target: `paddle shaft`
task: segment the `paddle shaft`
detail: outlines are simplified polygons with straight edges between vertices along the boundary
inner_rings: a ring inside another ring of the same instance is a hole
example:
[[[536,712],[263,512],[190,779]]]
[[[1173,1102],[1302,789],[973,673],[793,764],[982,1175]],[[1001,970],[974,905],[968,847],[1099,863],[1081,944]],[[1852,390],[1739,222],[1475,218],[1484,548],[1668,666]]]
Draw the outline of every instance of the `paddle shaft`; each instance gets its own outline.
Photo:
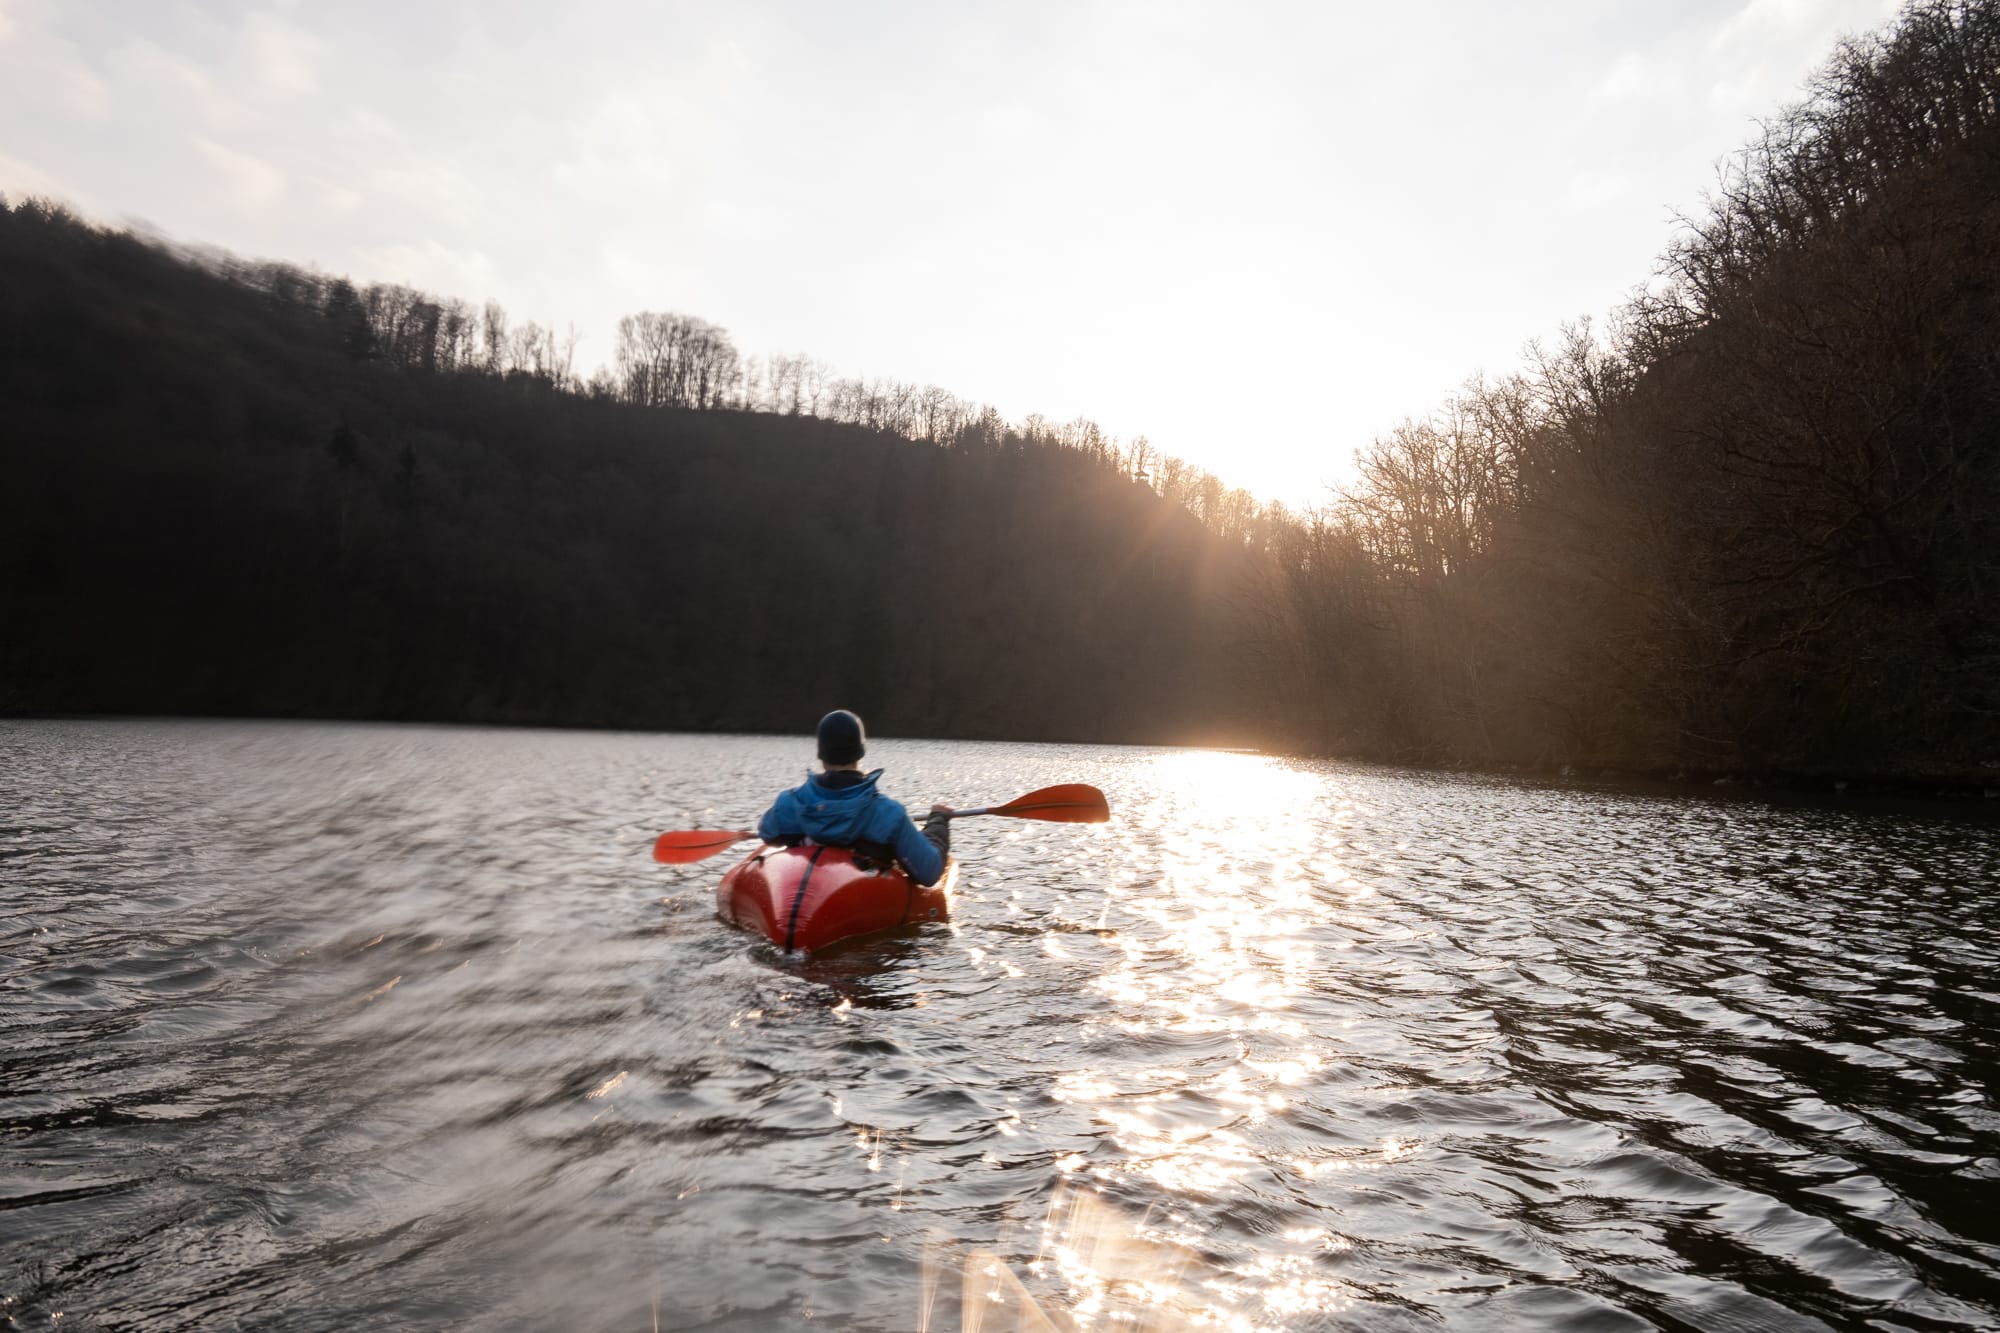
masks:
[[[1004,805],[954,810],[936,817],[953,818],[989,815],[1056,822],[1099,823],[1109,819],[1109,810],[1101,791],[1083,784],[1065,784],[1032,792]],[[684,864],[706,859],[738,843],[758,836],[755,832],[731,830],[674,830],[660,835],[654,845],[654,858],[664,863]]]

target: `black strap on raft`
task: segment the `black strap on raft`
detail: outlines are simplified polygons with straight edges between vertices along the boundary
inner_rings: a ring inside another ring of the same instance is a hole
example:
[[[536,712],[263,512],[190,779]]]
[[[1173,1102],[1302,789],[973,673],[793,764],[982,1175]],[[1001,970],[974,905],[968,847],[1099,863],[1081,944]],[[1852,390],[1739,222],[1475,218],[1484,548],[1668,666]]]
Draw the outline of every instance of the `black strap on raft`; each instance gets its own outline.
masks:
[[[815,844],[811,851],[807,868],[795,896],[788,925],[785,946],[786,952],[792,952],[796,931],[796,927],[812,874],[825,847]]]

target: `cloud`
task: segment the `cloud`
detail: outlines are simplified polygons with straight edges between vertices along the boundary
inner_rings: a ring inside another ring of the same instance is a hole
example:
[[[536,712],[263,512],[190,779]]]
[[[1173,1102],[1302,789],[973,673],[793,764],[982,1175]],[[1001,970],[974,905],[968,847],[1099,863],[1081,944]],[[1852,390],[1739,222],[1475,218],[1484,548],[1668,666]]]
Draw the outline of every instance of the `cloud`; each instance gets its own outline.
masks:
[[[64,106],[80,118],[92,122],[102,122],[111,116],[113,98],[108,84],[89,70],[65,60],[55,66],[50,72],[60,80]]]
[[[1828,17],[1838,14],[1843,29],[1857,31],[1875,28],[1902,10],[1902,0],[1749,0],[1714,32],[1708,44],[1716,53],[1733,47],[1750,46],[1752,57],[1770,54],[1768,48],[1823,50]]]
[[[1750,0],[1740,10],[1723,23],[1710,40],[1710,49],[1718,51],[1745,44],[1759,44],[1792,31],[1814,12],[1815,6],[1811,0]]]
[[[284,174],[263,160],[227,147],[197,135],[191,142],[237,203],[252,212],[265,212],[283,196],[286,182]]]
[[[240,126],[256,122],[246,107],[201,64],[142,37],[114,49],[105,59],[106,68],[115,83],[128,92],[130,100],[141,103],[148,117],[180,118],[183,106],[193,111],[196,119],[210,126]]]
[[[484,251],[470,247],[454,247],[433,239],[419,242],[397,242],[363,249],[357,253],[369,272],[391,276],[391,280],[405,283],[433,294],[461,297],[494,290],[500,279],[498,267]]]
[[[93,201],[34,163],[0,152],[0,192],[15,202],[30,195],[49,198],[88,212],[95,212],[96,206]]]
[[[5,117],[10,100],[16,109],[32,106],[36,115],[60,122],[69,121],[100,122],[112,114],[112,88],[91,68],[92,56],[88,50],[44,23],[37,25],[15,0],[0,0],[0,117]],[[10,125],[10,136],[17,142],[34,137],[32,130],[15,133]]]
[[[320,45],[318,40],[303,30],[267,14],[251,17],[247,34],[248,56],[254,66],[253,74],[261,90],[282,98],[295,98],[311,95],[319,90],[317,68]]]
[[[1567,192],[1568,201],[1572,207],[1582,210],[1598,209],[1623,201],[1634,194],[1634,183],[1628,174],[1614,171],[1604,172],[1587,171],[1579,174],[1569,181]]]
[[[353,214],[365,200],[360,192],[337,183],[318,180],[315,184],[323,207],[332,212],[342,214]]]
[[[1596,98],[1607,101],[1630,101],[1647,100],[1680,91],[1681,80],[1656,61],[1634,53],[1627,53],[1619,58],[1593,91]]]
[[[1829,33],[1856,33],[1880,28],[1901,6],[1898,0],[1749,0],[1712,32],[1705,48],[1715,66],[1706,97],[1714,111],[1747,117],[1769,113],[1799,98],[1808,75],[1826,59],[1832,46]]]

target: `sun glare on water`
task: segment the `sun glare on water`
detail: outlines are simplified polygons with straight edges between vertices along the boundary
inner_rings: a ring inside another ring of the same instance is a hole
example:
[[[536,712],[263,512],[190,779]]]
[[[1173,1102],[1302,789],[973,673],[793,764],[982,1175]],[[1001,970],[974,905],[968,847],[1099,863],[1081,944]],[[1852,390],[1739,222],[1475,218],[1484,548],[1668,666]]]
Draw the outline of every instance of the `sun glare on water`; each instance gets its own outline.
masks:
[[[1113,798],[1122,836],[1146,862],[1148,878],[1113,895],[1101,933],[1104,968],[1088,983],[1109,1005],[1085,1027],[1116,1038],[1121,1059],[1056,1075],[1051,1097],[1090,1118],[1116,1152],[1066,1153],[1054,1161],[1067,1183],[1042,1225],[1041,1252],[1025,1277],[1064,1290],[1060,1310],[1036,1305],[1021,1274],[983,1251],[964,1265],[965,1328],[1276,1329],[1350,1303],[1322,1262],[1344,1243],[1320,1231],[1271,1237],[1262,1252],[1223,1267],[1203,1257],[1202,1213],[1221,1213],[1278,1177],[1307,1188],[1334,1164],[1309,1153],[1275,1150],[1259,1129],[1287,1110],[1296,1089],[1325,1074],[1327,1057],[1291,1010],[1308,998],[1330,916],[1365,924],[1369,889],[1351,872],[1346,846],[1325,833],[1345,826],[1354,809],[1322,776],[1260,755],[1187,750],[1158,757]],[[1341,1169],[1377,1169],[1414,1148],[1386,1143],[1363,1159],[1347,1155]]]

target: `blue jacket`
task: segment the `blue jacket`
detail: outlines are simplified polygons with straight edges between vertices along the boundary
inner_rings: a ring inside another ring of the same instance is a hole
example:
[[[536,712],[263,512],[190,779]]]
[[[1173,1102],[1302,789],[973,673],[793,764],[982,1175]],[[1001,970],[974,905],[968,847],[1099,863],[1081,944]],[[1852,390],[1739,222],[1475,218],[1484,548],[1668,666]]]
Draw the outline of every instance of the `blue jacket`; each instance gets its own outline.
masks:
[[[783,792],[759,821],[757,834],[768,843],[802,836],[822,845],[849,846],[865,841],[888,846],[916,884],[927,886],[937,883],[944,874],[946,859],[909,817],[903,804],[878,792],[879,769],[869,773],[863,781],[837,789],[822,785],[821,775],[809,774],[804,785]]]

